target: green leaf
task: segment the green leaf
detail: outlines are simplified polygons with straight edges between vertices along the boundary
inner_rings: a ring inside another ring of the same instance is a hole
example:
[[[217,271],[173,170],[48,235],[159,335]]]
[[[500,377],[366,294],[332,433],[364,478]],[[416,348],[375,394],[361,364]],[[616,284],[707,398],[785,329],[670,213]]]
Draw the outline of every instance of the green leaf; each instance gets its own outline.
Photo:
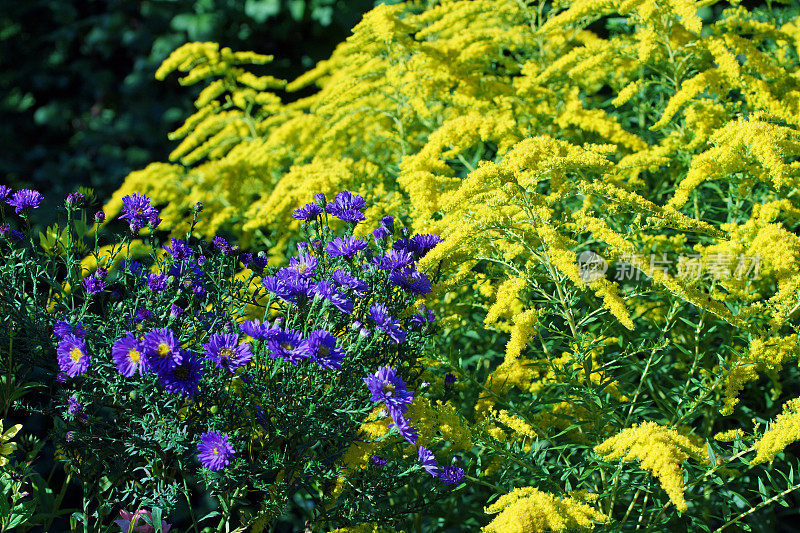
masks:
[[[710,443],[707,439],[706,443],[707,447],[707,451],[711,462],[712,467],[715,467],[717,464],[717,458],[714,452]]]
[[[263,23],[272,16],[277,15],[280,11],[280,0],[246,0],[244,6],[244,13],[258,23]]]

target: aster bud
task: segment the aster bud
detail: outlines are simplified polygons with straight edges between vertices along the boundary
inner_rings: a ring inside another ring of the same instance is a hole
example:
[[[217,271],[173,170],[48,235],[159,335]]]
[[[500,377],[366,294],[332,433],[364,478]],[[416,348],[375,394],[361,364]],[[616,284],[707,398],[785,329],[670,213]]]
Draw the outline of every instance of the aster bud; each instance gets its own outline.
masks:
[[[198,213],[202,212],[204,208],[204,204],[201,202],[196,202],[193,207],[193,211],[194,213]]]
[[[314,196],[316,203],[321,207],[325,207],[327,203],[324,193],[318,193]]]
[[[105,215],[104,211],[100,210],[95,213],[95,221],[99,223],[103,223],[105,219]]]

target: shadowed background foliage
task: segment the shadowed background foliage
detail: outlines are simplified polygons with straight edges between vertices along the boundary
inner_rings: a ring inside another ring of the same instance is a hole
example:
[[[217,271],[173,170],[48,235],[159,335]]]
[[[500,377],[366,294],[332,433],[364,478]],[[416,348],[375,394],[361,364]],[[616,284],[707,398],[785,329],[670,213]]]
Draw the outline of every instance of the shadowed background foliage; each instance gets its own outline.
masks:
[[[33,0],[25,2],[5,2],[0,13],[0,181],[14,187],[33,187],[45,192],[45,202],[59,203],[66,193],[80,186],[92,186],[100,198],[107,197],[130,171],[144,166],[151,161],[165,159],[171,147],[166,135],[189,114],[197,87],[183,88],[172,80],[162,83],[152,77],[159,64],[172,50],[189,41],[215,41],[224,46],[275,55],[275,61],[264,68],[267,74],[291,79],[330,54],[336,44],[344,40],[363,13],[374,6],[374,0],[166,0],[144,1],[116,0]]]

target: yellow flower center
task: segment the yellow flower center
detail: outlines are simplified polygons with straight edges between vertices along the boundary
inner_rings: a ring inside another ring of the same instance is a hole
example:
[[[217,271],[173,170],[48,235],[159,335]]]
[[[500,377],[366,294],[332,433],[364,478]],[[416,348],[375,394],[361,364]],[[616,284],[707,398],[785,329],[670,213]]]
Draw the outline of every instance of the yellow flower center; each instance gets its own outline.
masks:
[[[234,356],[234,351],[230,348],[225,347],[227,348],[222,348],[219,352],[219,354],[222,358],[229,359]]]
[[[186,380],[189,376],[189,370],[188,368],[184,366],[185,367],[179,367],[175,369],[174,374],[179,380]]]
[[[392,396],[395,390],[395,387],[392,383],[388,383],[383,386],[383,392],[388,396]]]
[[[216,447],[214,447],[212,453],[217,454],[218,454],[218,448]]]
[[[133,348],[131,349],[130,349],[127,355],[130,360],[135,363],[139,363],[141,359],[140,352]]]
[[[158,345],[157,351],[157,355],[162,358],[166,356],[170,353],[171,349],[170,346],[163,342]]]
[[[291,350],[293,348],[291,344],[287,342],[285,342],[281,344],[282,347],[287,350]]]
[[[302,264],[302,263],[298,265],[297,269],[299,273],[304,273],[308,270],[308,266],[306,264]]]
[[[320,346],[319,350],[319,354],[324,357],[324,356],[328,356],[330,353],[330,349],[326,346],[322,345],[324,346]]]
[[[73,362],[78,362],[81,358],[83,355],[82,351],[79,348],[75,347],[70,351],[69,356]]]

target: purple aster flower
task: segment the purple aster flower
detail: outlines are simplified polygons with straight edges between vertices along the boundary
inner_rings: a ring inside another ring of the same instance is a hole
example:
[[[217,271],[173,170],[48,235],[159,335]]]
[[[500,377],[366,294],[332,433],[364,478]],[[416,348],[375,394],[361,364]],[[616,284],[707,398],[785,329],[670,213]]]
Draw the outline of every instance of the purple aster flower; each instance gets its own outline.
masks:
[[[460,483],[465,474],[465,472],[462,468],[448,465],[443,467],[441,471],[440,478],[442,482],[446,485],[456,485]]]
[[[375,455],[377,456],[372,456],[371,460],[372,464],[373,464],[379,467],[385,467],[388,462],[385,458]]]
[[[328,204],[327,208],[329,213],[338,218],[345,221],[359,222],[365,220],[365,218],[362,212],[366,202],[364,198],[349,191],[341,191],[336,197],[334,201]]]
[[[82,281],[83,286],[87,292],[93,295],[98,294],[104,291],[106,287],[106,282],[102,279],[93,274],[92,275],[85,277]]]
[[[137,232],[146,225],[157,226],[160,221],[158,210],[152,206],[150,198],[142,194],[136,193],[132,195],[128,195],[123,198],[123,203],[122,214],[119,218],[128,220],[131,231]]]
[[[204,345],[205,356],[219,367],[232,371],[247,364],[253,357],[249,343],[245,342],[239,344],[239,338],[237,334],[214,334],[210,336],[208,343]]]
[[[68,377],[66,373],[62,372],[58,372],[56,376],[56,381],[60,384],[65,384]]]
[[[220,470],[228,466],[232,457],[236,454],[233,445],[230,443],[228,434],[223,434],[219,432],[207,432],[201,436],[201,442],[197,447],[199,453],[198,458],[203,466],[214,471]]]
[[[172,303],[170,312],[170,316],[173,320],[178,318],[183,314],[184,310],[183,308],[175,304],[173,304]]]
[[[140,376],[148,372],[143,352],[144,349],[142,341],[132,333],[128,333],[127,335],[117,340],[113,343],[111,351],[112,359],[119,373],[125,377],[131,377],[138,372]]]
[[[74,432],[70,431],[67,431],[65,434],[65,441],[68,442],[72,442],[74,439]]]
[[[180,354],[181,362],[175,366],[159,373],[160,382],[164,389],[172,393],[180,393],[186,396],[191,396],[199,390],[199,385],[203,375],[203,362],[195,353],[179,347],[177,350]]]
[[[13,242],[18,242],[22,240],[25,236],[24,232],[17,230],[13,230],[15,231],[11,231],[10,237]]]
[[[143,343],[146,363],[148,367],[163,375],[182,363],[182,354],[178,348],[178,344],[172,331],[167,328],[155,329],[145,334]]]
[[[69,206],[78,206],[82,204],[86,200],[86,196],[84,194],[77,192],[72,192],[67,195],[66,200],[66,204]]]
[[[57,346],[57,358],[60,369],[70,377],[75,377],[86,372],[90,365],[90,355],[88,354],[85,340],[73,334],[68,334],[61,339]]]
[[[72,334],[80,338],[85,338],[86,334],[86,331],[80,322],[73,325],[68,322],[62,320],[56,322],[53,328],[53,334],[60,339],[64,338],[67,335]]]
[[[242,265],[246,268],[253,262],[253,257],[255,256],[251,253],[241,253],[239,257],[239,260]]]
[[[21,214],[26,209],[37,209],[43,199],[43,195],[37,191],[29,189],[23,189],[13,193],[12,199],[5,199],[7,204],[15,208],[16,214]]]
[[[141,308],[136,311],[133,321],[138,323],[150,318],[152,316],[152,312],[146,308]]]
[[[434,454],[430,450],[423,446],[419,446],[418,451],[418,457],[423,467],[431,476],[436,477],[439,475],[439,470]]]
[[[399,239],[395,240],[391,248],[398,251],[405,251],[413,254],[416,248],[414,244],[408,237],[408,231],[404,228],[402,232],[402,235]]]
[[[438,236],[430,234],[420,234],[412,237],[411,242],[411,249],[419,258],[423,257],[438,244],[444,240]]]
[[[326,205],[327,201],[325,195],[326,194],[319,192],[321,193],[316,193],[314,196],[315,201],[321,206],[323,207]]]
[[[357,296],[362,297],[367,295],[369,286],[367,282],[359,278],[351,276],[341,269],[337,269],[332,274],[333,281],[339,285],[345,287],[352,289]]]
[[[311,332],[306,342],[310,359],[316,362],[324,368],[333,369],[337,369],[341,367],[341,363],[344,357],[344,352],[342,348],[336,346],[338,338],[325,330],[317,330]]]
[[[361,239],[347,236],[345,237],[338,237],[329,242],[325,250],[331,257],[344,257],[349,258],[357,253],[367,249],[368,243]]]
[[[108,272],[107,268],[103,267],[98,267],[95,272],[95,276],[102,280],[105,280],[108,274]]]
[[[405,413],[412,401],[413,397],[413,392],[408,390],[406,384],[393,368],[383,366],[378,369],[375,374],[371,374],[363,379],[371,395],[370,400],[374,402],[384,402],[395,420],[400,417],[395,415]]]
[[[68,412],[73,415],[79,414],[82,410],[82,406],[77,400],[74,395],[69,397],[68,402]]]
[[[292,217],[298,220],[307,221],[312,220],[319,216],[323,211],[322,207],[316,203],[309,203],[298,209],[292,213]]]
[[[335,307],[341,311],[348,314],[352,313],[353,307],[353,301],[343,295],[328,281],[320,281],[311,287],[308,292],[309,295],[320,298],[331,303]]]
[[[299,257],[290,259],[290,263],[288,269],[297,273],[300,278],[308,278],[312,277],[319,263],[318,259],[314,256],[310,254],[301,254]]]
[[[191,291],[193,295],[197,298],[201,300],[206,296],[207,292],[202,283],[198,282],[192,285]]]
[[[255,256],[254,255],[252,265],[249,267],[255,271],[260,271],[267,267],[269,259],[263,252],[261,252]]]
[[[171,247],[163,247],[172,257],[175,262],[183,262],[191,258],[193,254],[193,251],[187,242],[183,240],[172,238],[171,241]]]
[[[448,372],[445,376],[444,379],[444,384],[445,388],[451,388],[454,384],[456,380],[456,378],[453,374]]]
[[[228,242],[221,236],[217,236],[213,239],[212,244],[225,256],[229,255],[232,249]]]
[[[429,294],[432,290],[431,283],[427,275],[411,268],[402,268],[404,269],[392,271],[389,276],[390,282],[408,292],[422,296]]]
[[[276,338],[278,334],[282,331],[279,325],[279,320],[276,319],[272,325],[266,322],[264,323],[257,319],[242,321],[240,325],[242,332],[256,340],[264,340]]]
[[[419,438],[419,432],[416,427],[411,426],[409,420],[399,413],[396,413],[392,415],[393,422],[389,424],[389,428],[397,428],[399,435],[405,440],[411,444],[415,444]]]
[[[424,328],[429,324],[433,323],[435,319],[435,315],[434,311],[428,309],[424,306],[422,306],[419,311],[412,316],[411,321],[412,323],[420,328]]]
[[[9,233],[10,231],[10,224],[6,223],[2,223],[4,224],[0,224],[0,235],[5,235]]]
[[[265,276],[262,280],[262,284],[266,289],[280,297],[284,301],[293,303],[297,303],[297,297],[306,294],[310,285],[310,281],[302,277],[296,272],[287,268],[282,268],[273,276]]]
[[[127,270],[137,277],[143,275],[143,268],[142,264],[138,261],[133,260],[129,263],[126,263],[121,266],[124,268],[127,266]]]
[[[164,274],[160,273],[151,273],[148,277],[147,283],[150,290],[156,293],[158,293],[166,289],[168,285],[168,276]]]
[[[101,223],[105,221],[106,216],[104,212],[105,211],[100,210],[95,213],[95,221],[99,223]]]
[[[373,231],[373,236],[376,244],[386,239],[392,235],[394,231],[394,218],[390,216],[386,216],[381,219],[380,225]]]
[[[383,255],[376,256],[373,261],[378,268],[391,271],[407,267],[413,263],[413,254],[406,250],[397,250],[393,249]]]
[[[0,185],[0,203],[5,202],[12,191],[12,189],[7,186],[3,185]]]
[[[397,344],[402,343],[406,338],[407,332],[400,328],[400,321],[395,319],[390,315],[387,307],[382,304],[377,304],[370,307],[369,316],[375,323],[377,328],[385,333]]]
[[[298,362],[309,356],[307,343],[304,340],[300,331],[294,330],[281,330],[274,338],[269,340],[267,345],[270,352],[270,356],[274,358],[282,358],[296,366]]]

